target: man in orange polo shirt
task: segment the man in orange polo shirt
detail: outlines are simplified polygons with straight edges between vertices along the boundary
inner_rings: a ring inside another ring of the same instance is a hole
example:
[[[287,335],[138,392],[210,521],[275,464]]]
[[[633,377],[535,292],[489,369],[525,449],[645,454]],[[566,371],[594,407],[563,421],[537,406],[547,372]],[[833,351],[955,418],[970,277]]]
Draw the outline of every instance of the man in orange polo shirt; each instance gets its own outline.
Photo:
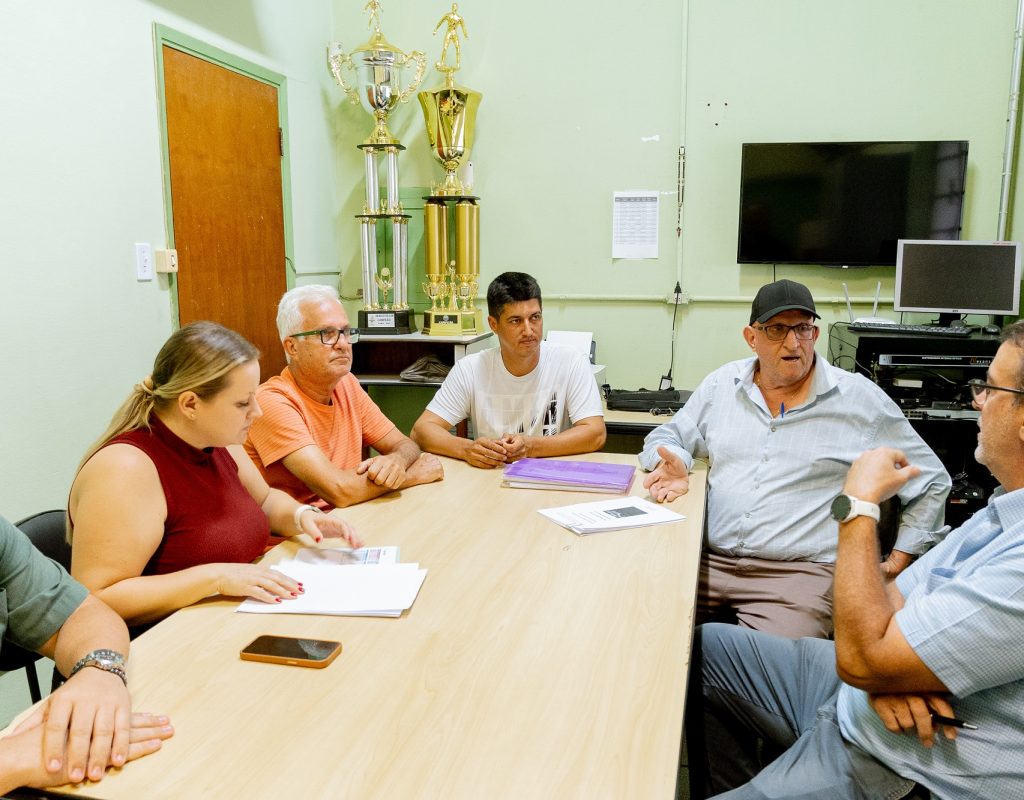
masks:
[[[335,290],[327,285],[298,286],[282,296],[276,322],[289,366],[259,387],[256,397],[263,413],[251,426],[245,448],[271,487],[282,489],[301,502],[324,507],[342,507],[359,503],[390,491],[443,479],[443,468],[435,455],[422,454],[418,446],[395,427],[365,392],[351,372],[353,331]],[[363,446],[373,447],[380,455],[362,460]]]

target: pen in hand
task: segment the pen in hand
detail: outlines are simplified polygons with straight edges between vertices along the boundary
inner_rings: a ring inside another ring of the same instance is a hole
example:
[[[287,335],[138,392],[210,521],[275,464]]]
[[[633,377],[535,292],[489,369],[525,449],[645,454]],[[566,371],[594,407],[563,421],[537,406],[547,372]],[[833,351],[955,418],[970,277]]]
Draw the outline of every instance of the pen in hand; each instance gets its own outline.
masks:
[[[966,722],[958,718],[943,716],[932,712],[931,718],[934,723],[941,725],[970,730],[978,730],[977,726]]]

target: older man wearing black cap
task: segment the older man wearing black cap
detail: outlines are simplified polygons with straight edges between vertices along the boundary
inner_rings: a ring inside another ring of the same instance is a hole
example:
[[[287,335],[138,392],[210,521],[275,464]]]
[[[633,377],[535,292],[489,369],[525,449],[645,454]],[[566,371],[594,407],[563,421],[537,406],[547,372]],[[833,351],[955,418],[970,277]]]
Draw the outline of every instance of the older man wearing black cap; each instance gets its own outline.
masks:
[[[709,461],[707,532],[698,588],[698,623],[721,616],[734,617],[741,625],[794,638],[805,636],[827,637],[832,631],[832,584],[839,529],[829,510],[853,461],[864,451],[884,445],[902,450],[922,471],[900,491],[901,514],[895,547],[882,567],[891,578],[945,536],[942,513],[951,482],[940,461],[911,427],[896,404],[868,379],[829,365],[815,355],[819,318],[809,289],[791,280],[779,280],[758,290],[743,337],[755,355],[727,364],[708,375],[673,419],[649,434],[638,460],[649,473],[643,483],[658,502],[673,500],[688,490],[688,472],[695,458]],[[850,513],[878,513],[875,507]]]

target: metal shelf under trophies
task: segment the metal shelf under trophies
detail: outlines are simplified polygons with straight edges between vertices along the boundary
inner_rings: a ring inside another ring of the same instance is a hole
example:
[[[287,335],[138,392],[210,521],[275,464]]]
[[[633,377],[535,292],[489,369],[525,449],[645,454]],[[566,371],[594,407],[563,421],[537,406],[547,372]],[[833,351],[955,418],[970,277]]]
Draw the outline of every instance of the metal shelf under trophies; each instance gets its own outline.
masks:
[[[399,198],[398,154],[406,148],[389,131],[386,123],[388,114],[400,102],[406,102],[422,81],[426,66],[425,55],[418,51],[404,52],[384,39],[380,26],[381,8],[379,0],[370,0],[365,7],[369,12],[369,26],[374,30],[369,40],[348,54],[337,45],[332,46],[328,61],[332,74],[353,103],[360,103],[375,119],[375,127],[371,135],[357,147],[363,151],[365,171],[365,200],[362,214],[355,215],[360,225],[361,271],[364,306],[358,312],[358,325],[361,335],[386,335],[410,333],[416,330],[415,313],[408,303],[408,222],[410,215],[404,213]],[[392,257],[390,266],[377,267],[377,225],[382,221],[391,226]],[[378,158],[384,158],[386,177],[386,196],[381,198]],[[411,63],[417,69],[409,85],[402,90],[402,72]],[[355,73],[360,91],[356,91],[343,75],[346,69]]]
[[[426,283],[421,287],[431,301],[431,308],[424,312],[423,333],[436,336],[473,334],[483,332],[482,312],[474,306],[479,283],[479,198],[469,193],[456,173],[461,162],[468,157],[473,141],[477,108],[482,98],[481,93],[456,84],[453,75],[461,66],[460,30],[468,38],[463,18],[458,13],[458,6],[453,2],[451,11],[443,16],[435,28],[435,33],[446,24],[445,36],[440,58],[434,67],[445,76],[443,85],[435,90],[418,92],[432,155],[445,169],[445,179],[441,184],[432,186],[430,195],[424,198],[424,243]],[[447,63],[448,45],[454,45],[455,61],[454,65]]]

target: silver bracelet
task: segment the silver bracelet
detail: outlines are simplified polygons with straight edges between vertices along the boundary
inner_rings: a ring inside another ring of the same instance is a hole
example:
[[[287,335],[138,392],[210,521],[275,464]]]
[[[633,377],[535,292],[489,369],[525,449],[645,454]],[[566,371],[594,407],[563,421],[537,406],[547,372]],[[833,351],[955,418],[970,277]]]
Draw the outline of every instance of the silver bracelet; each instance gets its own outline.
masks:
[[[295,527],[300,534],[305,532],[300,523],[301,515],[307,511],[311,511],[317,514],[323,514],[322,510],[315,506],[306,504],[307,505],[301,505],[296,508],[293,518]]]
[[[105,648],[101,648],[90,652],[77,661],[70,672],[69,679],[86,667],[92,667],[115,674],[127,685],[124,656],[118,652]]]

